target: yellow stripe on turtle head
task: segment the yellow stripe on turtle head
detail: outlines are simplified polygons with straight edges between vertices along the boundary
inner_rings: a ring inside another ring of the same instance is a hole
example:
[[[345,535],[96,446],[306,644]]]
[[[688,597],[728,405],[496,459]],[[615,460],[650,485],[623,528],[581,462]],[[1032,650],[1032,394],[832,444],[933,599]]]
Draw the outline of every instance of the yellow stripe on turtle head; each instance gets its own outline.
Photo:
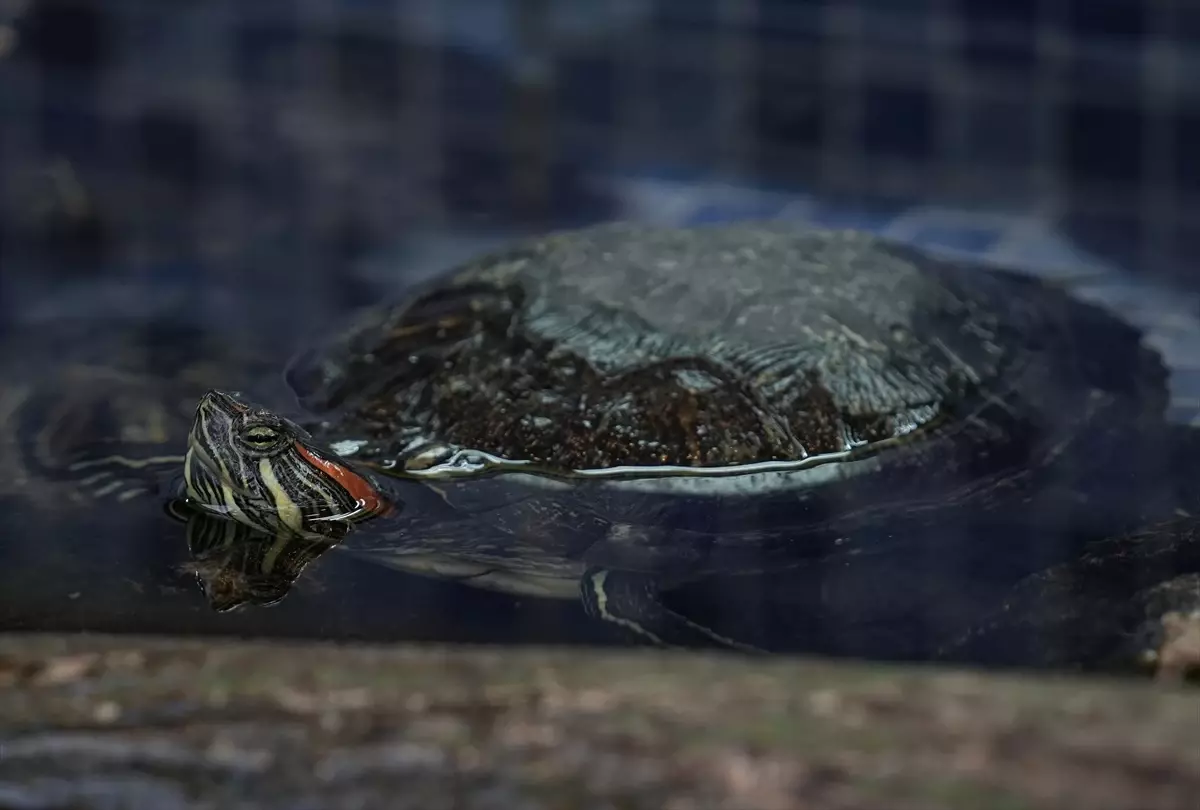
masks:
[[[304,530],[304,521],[302,512],[277,477],[270,459],[263,458],[258,461],[258,468],[260,477],[274,501],[277,515],[281,524],[294,532],[299,533]]]

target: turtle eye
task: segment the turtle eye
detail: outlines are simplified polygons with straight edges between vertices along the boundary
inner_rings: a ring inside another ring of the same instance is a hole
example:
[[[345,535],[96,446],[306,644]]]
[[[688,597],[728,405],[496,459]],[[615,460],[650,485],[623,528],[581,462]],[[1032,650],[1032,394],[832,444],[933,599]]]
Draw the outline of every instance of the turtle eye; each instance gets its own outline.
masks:
[[[240,438],[247,447],[259,451],[268,451],[277,445],[283,435],[282,431],[270,425],[257,424],[245,427],[240,433]]]

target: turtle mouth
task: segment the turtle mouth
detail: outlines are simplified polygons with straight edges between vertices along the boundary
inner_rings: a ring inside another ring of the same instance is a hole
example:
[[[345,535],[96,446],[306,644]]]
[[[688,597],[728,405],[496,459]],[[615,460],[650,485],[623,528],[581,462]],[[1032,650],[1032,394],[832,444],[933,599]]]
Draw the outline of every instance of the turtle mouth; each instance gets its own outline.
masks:
[[[188,452],[186,458],[190,463],[197,464],[202,470],[225,484],[229,485],[233,483],[208,451],[204,442],[193,434],[188,435]]]

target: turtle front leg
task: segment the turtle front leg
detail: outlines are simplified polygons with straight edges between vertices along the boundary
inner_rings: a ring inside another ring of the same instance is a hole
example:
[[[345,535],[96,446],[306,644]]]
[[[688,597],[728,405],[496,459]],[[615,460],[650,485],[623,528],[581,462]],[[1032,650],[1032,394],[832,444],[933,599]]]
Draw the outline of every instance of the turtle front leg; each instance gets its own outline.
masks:
[[[581,599],[586,612],[591,617],[609,622],[657,646],[691,648],[717,646],[749,653],[763,654],[764,650],[725,637],[671,610],[661,603],[654,578],[646,574],[592,567],[586,571],[580,581]]]

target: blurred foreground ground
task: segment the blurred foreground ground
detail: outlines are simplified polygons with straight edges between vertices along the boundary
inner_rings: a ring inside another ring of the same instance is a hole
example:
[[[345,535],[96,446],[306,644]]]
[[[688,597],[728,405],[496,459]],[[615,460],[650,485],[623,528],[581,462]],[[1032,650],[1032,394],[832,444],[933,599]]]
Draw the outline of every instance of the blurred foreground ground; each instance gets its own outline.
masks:
[[[140,638],[0,636],[0,806],[27,808],[407,808],[806,808],[813,809],[990,808],[1193,809],[1200,788],[1200,693],[1144,684],[1011,677],[796,660],[768,662],[684,655],[313,645],[180,642]]]

